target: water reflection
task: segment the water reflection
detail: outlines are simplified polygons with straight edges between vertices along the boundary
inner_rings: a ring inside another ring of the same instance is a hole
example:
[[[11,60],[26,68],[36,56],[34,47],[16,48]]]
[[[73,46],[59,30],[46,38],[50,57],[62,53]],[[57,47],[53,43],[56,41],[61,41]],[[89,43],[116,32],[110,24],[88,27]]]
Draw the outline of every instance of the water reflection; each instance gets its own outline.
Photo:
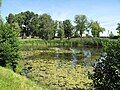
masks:
[[[102,50],[103,49],[97,48],[89,48],[83,47],[85,48],[78,48],[80,47],[76,48],[65,48],[53,47],[55,48],[50,48],[47,50],[43,50],[33,51],[33,49],[30,53],[30,56],[28,52],[27,55],[24,55],[27,57],[23,57],[27,60],[31,60],[44,59],[49,59],[58,60],[56,59],[62,60],[69,61],[67,60],[71,61],[73,66],[76,66],[76,64],[80,64],[86,66],[91,66],[100,55]],[[34,54],[31,54],[32,53]]]
[[[84,66],[90,66],[91,65],[91,51],[88,49],[83,49],[83,52],[84,56],[83,60],[84,64],[83,62]],[[90,62],[88,62],[89,60]]]
[[[70,47],[72,59],[71,57],[72,60],[72,63],[74,67],[75,67],[78,61],[75,49],[71,49]]]

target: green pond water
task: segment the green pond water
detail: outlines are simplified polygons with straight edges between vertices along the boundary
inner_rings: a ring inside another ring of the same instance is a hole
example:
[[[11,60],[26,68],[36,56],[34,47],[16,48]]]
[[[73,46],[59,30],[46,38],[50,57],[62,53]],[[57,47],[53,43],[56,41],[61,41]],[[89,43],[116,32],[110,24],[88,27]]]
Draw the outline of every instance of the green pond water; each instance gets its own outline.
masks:
[[[80,64],[86,66],[92,66],[96,60],[97,59],[99,58],[102,52],[102,48],[91,48],[85,47],[81,48],[79,47],[75,48],[67,47],[48,47],[50,48],[46,48],[42,49],[42,48],[38,50],[35,50],[31,48],[28,48],[30,49],[23,52],[26,52],[22,54],[24,54],[24,58],[25,60],[29,60],[44,59],[49,59],[58,60],[58,59],[66,61],[71,61],[73,66],[77,65],[75,64]]]
[[[74,48],[68,47],[50,47],[38,48],[37,46],[37,49],[32,47],[28,47],[30,48],[26,48],[23,50],[21,52],[23,58],[23,62],[20,62],[18,65],[18,72],[19,72],[37,83],[38,85],[42,83],[43,84],[53,89],[50,90],[75,90],[75,88],[79,88],[84,90],[90,90],[91,86],[92,80],[88,78],[88,72],[92,72],[93,68],[92,67],[96,61],[100,56],[100,55],[102,52],[102,48],[94,48],[82,47],[84,48],[78,47],[72,47]]]

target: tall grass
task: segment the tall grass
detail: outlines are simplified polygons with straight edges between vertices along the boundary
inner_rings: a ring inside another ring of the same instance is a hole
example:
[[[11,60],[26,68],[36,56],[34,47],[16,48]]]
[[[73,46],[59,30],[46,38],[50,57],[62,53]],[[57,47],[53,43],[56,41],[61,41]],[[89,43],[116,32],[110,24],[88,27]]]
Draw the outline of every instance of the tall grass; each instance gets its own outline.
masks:
[[[24,50],[28,49],[29,50],[31,46],[34,50],[35,49],[38,50],[42,48],[51,47],[57,46],[60,47],[80,47],[84,46],[95,47],[102,47],[108,42],[114,42],[115,40],[103,38],[102,39],[100,38],[71,38],[70,40],[64,39],[63,40],[57,39],[46,41],[47,40],[35,39],[26,39],[20,40],[20,45],[22,50]]]

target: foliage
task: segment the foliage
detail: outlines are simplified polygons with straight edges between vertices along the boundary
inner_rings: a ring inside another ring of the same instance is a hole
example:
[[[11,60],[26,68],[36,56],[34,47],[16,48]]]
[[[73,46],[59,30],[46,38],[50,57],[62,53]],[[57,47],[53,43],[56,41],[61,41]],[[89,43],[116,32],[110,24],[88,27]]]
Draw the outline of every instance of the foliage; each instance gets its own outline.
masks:
[[[28,26],[30,30],[30,33],[31,37],[35,38],[33,37],[38,36],[38,34],[40,23],[39,15],[38,14],[34,14],[31,18],[29,22],[29,25]]]
[[[64,22],[63,20],[64,32],[66,38],[70,39],[72,36],[73,25],[71,24],[70,20],[65,20]]]
[[[40,16],[40,25],[38,33],[40,38],[47,40],[49,40],[53,38],[54,36],[54,30],[53,32],[54,27],[54,23],[50,15],[44,14]]]
[[[0,24],[0,65],[2,66],[6,66],[7,65],[11,66],[14,71],[15,71],[15,69],[17,62],[19,59],[19,55],[18,51],[19,49],[19,45],[16,33],[15,31],[14,33],[12,27],[8,24]]]
[[[84,15],[76,15],[75,17],[76,29],[77,33],[79,30],[80,34],[80,36],[81,38],[83,33],[86,29],[87,31],[88,25],[88,21],[86,16]]]
[[[101,32],[105,31],[105,29],[101,27],[99,23],[96,21],[94,21],[96,22],[92,21],[90,26],[92,35],[94,36],[92,37],[99,37],[100,36],[100,32]]]
[[[53,37],[52,35],[53,39],[52,37],[53,40],[56,36],[58,29],[58,22],[60,21],[54,20],[53,21]]]
[[[94,72],[92,79],[93,79],[94,88],[97,90],[119,90],[120,88],[120,40],[119,40],[115,42],[110,42],[108,43],[107,41],[105,48],[105,54],[101,56],[101,58],[99,59],[97,64],[95,65]]]
[[[115,29],[119,32],[117,32],[120,37],[120,23],[118,23],[118,27]]]
[[[110,38],[112,39],[114,36],[112,32],[112,30],[109,35]]]
[[[14,23],[18,23],[18,24],[20,28],[20,35],[22,38],[23,39],[29,37],[33,37],[31,38],[38,37],[45,40],[49,40],[54,39],[56,35],[62,39],[64,37],[69,39],[74,36],[75,37],[81,36],[81,38],[85,30],[87,32],[87,36],[90,32],[89,28],[91,28],[92,32],[93,36],[99,37],[100,32],[103,32],[104,30],[105,29],[101,27],[98,22],[91,22],[91,24],[89,22],[86,16],[84,15],[76,15],[75,18],[74,23],[76,24],[74,27],[70,20],[66,20],[62,21],[53,20],[50,15],[46,14],[47,13],[40,15],[33,13],[35,12],[26,11],[24,12],[23,12],[16,14],[15,15],[11,13],[10,13],[7,18],[6,16],[7,23],[11,24],[12,25]],[[91,27],[89,26],[91,25]]]
[[[8,14],[10,15],[6,18],[8,18],[7,21],[9,24],[10,20],[15,22],[18,23],[20,28],[21,28],[21,32],[20,33],[22,37],[22,38],[26,38],[26,36],[30,36],[31,34],[31,32],[34,32],[30,30],[34,30],[29,27],[29,26],[33,17],[34,17],[34,13],[29,11],[25,11],[27,12],[22,12],[18,14],[15,14],[13,20],[10,16],[12,15]]]
[[[43,39],[48,40],[53,38],[54,36],[54,23],[50,15],[46,14],[39,15],[29,11],[25,11],[27,12],[22,12],[18,14],[13,15],[13,14],[10,13],[6,19],[7,19],[7,21],[9,24],[18,23],[20,28],[21,28],[20,35],[23,37],[21,38],[25,38],[29,36],[35,37],[36,36],[37,36]]]
[[[58,32],[58,37],[60,37],[61,41],[63,39],[64,35],[64,27],[63,22],[58,22],[58,26],[59,25],[57,32],[58,30],[57,34]]]
[[[47,41],[40,39],[23,39],[25,40],[21,39],[20,40],[20,45],[22,49],[23,51],[23,49],[27,49],[27,46],[29,50],[30,48],[28,47],[34,47],[38,49],[40,48],[41,49],[43,47],[47,47],[51,46],[50,47],[56,46],[63,47],[61,46],[65,47],[69,47],[67,46],[72,47],[80,47],[84,46],[95,47],[102,47],[108,42],[115,43],[113,42],[117,40],[115,40],[106,38],[81,38],[83,39],[76,38],[72,38],[69,40],[65,38],[61,39],[63,40],[57,39],[56,38],[53,40]]]
[[[7,22],[10,24],[14,23],[14,16],[11,12],[8,16],[9,17],[6,17]]]
[[[16,18],[15,17],[11,12],[8,16],[7,18],[6,16],[7,23],[11,25],[12,29],[18,34],[18,36],[20,36],[19,33],[20,35],[21,29],[19,25],[18,22],[15,21]]]

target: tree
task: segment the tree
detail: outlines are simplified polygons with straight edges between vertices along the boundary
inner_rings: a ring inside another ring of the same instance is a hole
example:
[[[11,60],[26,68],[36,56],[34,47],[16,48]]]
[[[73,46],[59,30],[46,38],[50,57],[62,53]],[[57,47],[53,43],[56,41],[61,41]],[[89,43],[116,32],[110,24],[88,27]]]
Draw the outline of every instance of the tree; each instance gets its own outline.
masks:
[[[8,16],[9,17],[6,17],[7,22],[10,24],[14,23],[14,16],[11,12]]]
[[[94,36],[92,37],[99,37],[100,36],[100,32],[102,32],[106,30],[102,27],[100,25],[97,21],[92,21],[90,26],[92,35]]]
[[[73,25],[71,24],[70,20],[67,20],[63,21],[64,30],[64,34],[66,38],[70,39],[72,36]]]
[[[64,29],[63,22],[60,22],[59,20],[58,25],[58,30],[57,34],[58,32],[58,37],[60,37],[61,41],[63,39],[64,35]]]
[[[19,36],[22,36],[23,39],[25,36],[25,32],[22,26],[25,21],[25,16],[23,12],[22,12],[18,14],[16,14],[14,15],[10,13],[8,16],[7,18],[6,16],[7,24],[8,22],[11,26],[16,27],[20,28],[20,32],[18,29],[19,32],[17,32],[21,35]],[[18,27],[18,26],[19,26],[20,27]],[[23,35],[23,33],[24,33],[24,34]]]
[[[110,38],[112,39],[114,36],[112,32],[112,30],[109,35]]]
[[[54,21],[53,22],[53,40],[56,36],[57,32],[58,21],[56,20]]]
[[[30,32],[32,37],[38,36],[37,33],[38,30],[40,25],[39,16],[38,14],[35,14],[31,19],[29,23]]]
[[[27,12],[24,12],[25,18],[25,22],[24,20],[23,26],[24,24],[26,29],[24,29],[25,31],[26,36],[31,36],[31,32],[34,32],[31,30],[34,30],[30,28],[31,23],[30,25],[30,23],[34,16],[34,13],[29,11],[25,11]]]
[[[8,23],[10,24],[14,23],[18,23],[19,26],[21,30],[20,32],[20,36],[22,36],[22,38],[27,38],[29,36],[35,37],[33,36],[38,36],[43,39],[47,39],[46,40],[54,38],[55,32],[55,24],[50,15],[45,14],[41,15],[35,14],[33,12],[27,11],[26,12],[22,12],[18,14],[12,15],[14,14],[8,14],[10,15],[6,18]]]
[[[7,18],[6,16],[7,23],[11,25],[12,30],[14,30],[17,34],[19,37],[21,30],[21,29],[18,23],[18,22],[15,21],[15,17],[11,12],[8,16]]]
[[[14,72],[15,70],[16,66],[18,59],[19,61],[19,56],[18,52],[19,48],[19,45],[17,37],[16,32],[14,32],[11,26],[12,25],[6,24],[1,23],[0,26],[0,65],[4,67],[8,65],[9,67],[10,65],[13,70]]]
[[[111,42],[110,42],[106,44],[105,52],[107,52],[103,55],[102,55],[100,59],[98,59],[98,61],[94,68],[94,72],[93,77],[92,77],[95,90],[120,90],[120,40],[117,41]]]
[[[88,25],[88,21],[86,16],[84,15],[76,15],[75,17],[75,21],[74,21],[76,24],[76,30],[78,33],[79,31],[81,38],[83,33],[86,29],[87,31]]]
[[[118,27],[115,29],[119,32],[117,32],[119,35],[120,37],[120,23],[118,23]]]
[[[40,23],[38,34],[40,38],[47,40],[49,40],[53,38],[54,36],[54,21],[52,19],[50,15],[44,14],[39,17]]]
[[[34,32],[31,30],[34,30],[30,28],[31,23],[30,25],[32,18],[33,20],[33,18],[35,14],[33,12],[27,11],[26,12],[22,12],[18,14],[15,14],[14,17],[14,22],[18,23],[20,28],[21,28],[21,33],[20,31],[22,38],[26,38],[27,36],[31,36],[32,33],[30,32]]]

